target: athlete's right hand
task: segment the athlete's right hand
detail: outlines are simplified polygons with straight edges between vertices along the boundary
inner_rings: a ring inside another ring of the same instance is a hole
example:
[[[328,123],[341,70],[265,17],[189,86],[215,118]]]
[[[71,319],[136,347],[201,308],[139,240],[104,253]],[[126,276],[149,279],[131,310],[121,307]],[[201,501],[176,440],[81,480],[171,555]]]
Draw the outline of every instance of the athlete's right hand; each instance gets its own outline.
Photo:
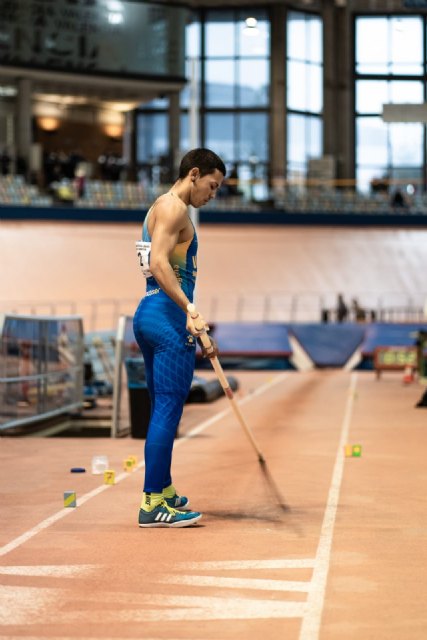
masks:
[[[212,359],[218,356],[219,352],[218,347],[214,339],[210,336],[207,337],[210,342],[210,346],[206,347],[203,343],[200,337],[196,338],[201,348],[203,358],[207,358]]]

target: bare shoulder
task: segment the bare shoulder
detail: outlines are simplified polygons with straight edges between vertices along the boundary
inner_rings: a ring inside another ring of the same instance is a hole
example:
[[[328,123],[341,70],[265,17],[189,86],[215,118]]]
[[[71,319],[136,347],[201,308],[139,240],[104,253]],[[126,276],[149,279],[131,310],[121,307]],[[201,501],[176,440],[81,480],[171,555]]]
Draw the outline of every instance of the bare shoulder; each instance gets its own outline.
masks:
[[[154,223],[160,222],[163,226],[164,225],[179,229],[184,228],[187,223],[187,208],[184,202],[178,198],[166,193],[158,198],[155,203],[155,207],[153,208],[154,218]]]

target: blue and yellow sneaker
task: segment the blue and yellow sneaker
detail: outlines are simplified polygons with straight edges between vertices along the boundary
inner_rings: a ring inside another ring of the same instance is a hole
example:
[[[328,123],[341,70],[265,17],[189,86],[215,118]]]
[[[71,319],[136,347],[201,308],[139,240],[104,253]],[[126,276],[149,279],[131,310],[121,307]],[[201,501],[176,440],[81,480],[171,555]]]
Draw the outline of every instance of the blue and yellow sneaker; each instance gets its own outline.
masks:
[[[193,525],[201,519],[202,514],[198,512],[182,512],[170,507],[164,498],[160,503],[160,504],[150,511],[146,511],[141,508],[139,512],[139,527],[184,527]]]
[[[174,497],[169,498],[165,496],[164,498],[168,506],[174,509],[187,508],[188,508],[190,503],[188,498],[184,496],[179,496],[179,495],[175,493]]]

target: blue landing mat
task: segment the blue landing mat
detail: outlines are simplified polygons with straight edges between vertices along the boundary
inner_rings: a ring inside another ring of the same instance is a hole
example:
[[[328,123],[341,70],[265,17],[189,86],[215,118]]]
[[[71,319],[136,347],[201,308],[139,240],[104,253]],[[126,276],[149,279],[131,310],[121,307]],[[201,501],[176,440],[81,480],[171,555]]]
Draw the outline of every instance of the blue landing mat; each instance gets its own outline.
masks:
[[[420,330],[427,331],[427,323],[415,323],[395,324],[378,323],[365,326],[365,338],[360,348],[363,356],[373,356],[375,348],[381,346],[414,346],[416,339],[413,334]]]
[[[278,370],[295,369],[288,359],[292,354],[292,348],[290,344],[286,325],[279,323],[218,323],[213,326],[210,333],[218,345],[221,363],[224,369],[254,369],[263,370],[267,369]],[[208,359],[202,359],[198,352],[197,368],[211,368]]]
[[[212,334],[218,345],[221,354],[225,356],[266,357],[287,357],[292,354],[292,350],[289,340],[287,326],[281,323],[219,323],[213,327]]]
[[[317,367],[341,367],[345,365],[348,360],[362,342],[367,328],[363,325],[349,323],[344,324],[293,324],[288,326],[290,333],[293,334]]]

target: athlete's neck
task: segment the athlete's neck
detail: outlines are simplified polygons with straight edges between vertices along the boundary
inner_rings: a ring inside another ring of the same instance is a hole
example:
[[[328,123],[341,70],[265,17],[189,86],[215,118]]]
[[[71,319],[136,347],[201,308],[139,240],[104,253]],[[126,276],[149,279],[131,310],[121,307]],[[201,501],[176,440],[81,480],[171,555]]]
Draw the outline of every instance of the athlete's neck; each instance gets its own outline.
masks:
[[[177,197],[188,207],[190,203],[190,186],[184,182],[186,181],[178,180],[172,187],[169,191],[172,196]]]

